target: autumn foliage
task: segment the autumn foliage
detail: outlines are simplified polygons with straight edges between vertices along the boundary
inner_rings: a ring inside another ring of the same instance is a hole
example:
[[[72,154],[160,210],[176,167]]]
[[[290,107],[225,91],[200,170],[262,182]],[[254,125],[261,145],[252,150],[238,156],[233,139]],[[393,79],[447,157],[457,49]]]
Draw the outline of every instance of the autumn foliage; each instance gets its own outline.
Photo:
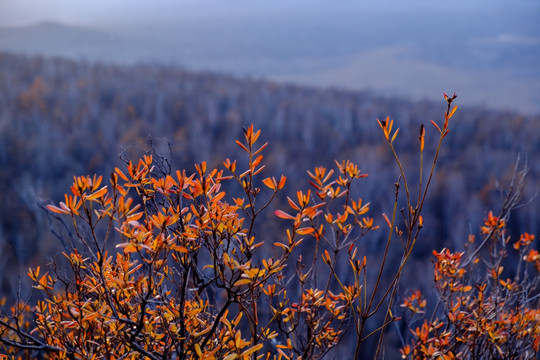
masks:
[[[412,339],[402,350],[403,358],[410,359],[536,359],[539,352],[540,338],[540,255],[534,248],[535,236],[526,232],[516,239],[512,239],[507,233],[507,220],[511,211],[517,204],[524,174],[516,176],[499,215],[489,212],[480,231],[480,242],[471,234],[464,252],[453,252],[447,249],[434,252],[434,281],[439,300],[430,318],[426,318],[411,329]],[[420,291],[416,291],[401,304],[412,316],[422,318],[427,308],[427,304]]]
[[[449,121],[457,108],[451,106],[455,96],[445,97],[448,106],[442,124],[432,123],[439,136],[432,161],[424,175],[425,127],[421,125],[419,137],[419,182],[413,191],[393,144],[398,134],[389,118],[378,122],[401,174],[394,186],[394,206],[389,215],[381,215],[386,240],[383,253],[373,257],[359,253],[358,241],[380,227],[369,213],[370,203],[355,196],[352,190],[366,175],[352,161],[337,161],[334,169],[318,167],[308,172],[310,188],[285,197],[286,176],[265,177],[264,153],[268,144],[259,142],[261,132],[252,126],[243,129],[243,139],[236,142],[246,158],[223,161],[223,169],[210,169],[205,162],[195,165],[195,172],[172,171],[162,159],[148,155],[135,162],[128,161],[123,169],[116,168],[107,181],[101,176],[75,176],[70,192],[59,205],[49,205],[47,210],[64,221],[69,218],[65,236],[60,236],[63,254],[45,269],[38,267],[28,270],[40,299],[31,304],[22,299],[0,314],[0,357],[66,359],[321,359],[347,335],[355,338],[354,358],[362,358],[362,344],[373,337],[379,337],[374,358],[380,357],[387,327],[400,319],[393,313],[400,278],[424,225],[421,214],[442,143],[449,131]],[[435,278],[443,305],[448,306],[448,321],[427,322],[415,332],[414,342],[403,349],[404,356],[433,356],[436,351],[459,355],[458,348],[448,348],[453,341],[477,351],[506,351],[502,337],[510,338],[515,346],[538,352],[538,311],[531,307],[536,287],[523,288],[523,278],[531,282],[530,265],[538,267],[538,254],[530,251],[530,235],[516,243],[522,260],[513,280],[503,279],[498,250],[487,264],[491,285],[467,283],[467,266],[477,266],[476,255],[464,262],[461,255],[445,250],[437,254]],[[286,199],[287,207],[273,212],[286,228],[282,234],[261,234],[257,232],[263,213],[277,198]],[[485,227],[486,244],[493,237],[508,243],[501,218],[491,216]],[[415,313],[426,306],[418,292],[404,304]],[[390,246],[401,248],[399,263],[387,262]],[[495,308],[509,309],[494,322],[489,311]],[[238,195],[226,190],[236,186]]]

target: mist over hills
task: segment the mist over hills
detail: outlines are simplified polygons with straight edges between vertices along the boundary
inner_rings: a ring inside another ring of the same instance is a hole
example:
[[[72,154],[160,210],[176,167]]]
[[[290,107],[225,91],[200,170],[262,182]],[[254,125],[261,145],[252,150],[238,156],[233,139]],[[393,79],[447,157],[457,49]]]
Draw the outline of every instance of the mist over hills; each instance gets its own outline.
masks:
[[[27,26],[0,28],[0,50],[29,54],[58,55],[71,58],[127,64],[144,63],[172,64],[195,70],[205,70],[314,86],[359,90],[368,89],[384,96],[395,95],[415,99],[437,99],[443,91],[457,91],[465,103],[530,113],[540,113],[540,104],[534,96],[540,91],[540,32],[537,13],[525,7],[510,8],[502,15],[500,10],[449,11],[425,10],[367,10],[351,5],[347,7],[324,7],[321,0],[309,8],[293,7],[283,11],[283,5],[266,6],[262,9],[246,6],[237,11],[222,7],[205,12],[202,5],[183,12],[171,5],[170,16],[154,14],[150,8],[148,17],[81,25],[65,25],[54,21]]]

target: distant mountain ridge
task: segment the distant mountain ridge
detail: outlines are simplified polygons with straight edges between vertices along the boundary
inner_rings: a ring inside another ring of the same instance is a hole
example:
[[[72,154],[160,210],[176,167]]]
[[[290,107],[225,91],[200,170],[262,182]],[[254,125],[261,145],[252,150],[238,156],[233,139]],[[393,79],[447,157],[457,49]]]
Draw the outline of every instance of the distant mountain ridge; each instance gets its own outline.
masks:
[[[499,109],[509,109],[527,113],[540,113],[540,105],[535,96],[540,90],[540,36],[528,21],[523,21],[522,29],[508,29],[509,24],[492,24],[479,31],[473,15],[462,15],[459,19],[467,25],[452,29],[452,24],[437,13],[426,15],[411,13],[377,12],[361,14],[334,13],[326,14],[314,10],[303,18],[295,19],[294,15],[274,13],[249,17],[245,15],[232,18],[211,17],[205,18],[183,19],[179,21],[103,28],[66,25],[50,22],[24,27],[0,27],[0,50],[24,54],[58,56],[94,61],[102,61],[123,64],[149,63],[172,64],[195,70],[206,70],[315,86],[359,90],[368,89],[382,95],[396,95],[413,99],[433,99],[443,91],[458,91],[468,104],[480,104]],[[425,31],[425,26],[440,27],[441,35],[448,29],[454,32],[451,37],[436,38]],[[497,19],[487,13],[482,21],[492,23]]]
[[[133,45],[130,40],[116,34],[85,27],[66,25],[54,22],[45,22],[34,25],[18,27],[0,27],[0,50],[36,55],[51,55],[90,60],[100,60],[126,62],[128,58],[125,52],[129,46]]]

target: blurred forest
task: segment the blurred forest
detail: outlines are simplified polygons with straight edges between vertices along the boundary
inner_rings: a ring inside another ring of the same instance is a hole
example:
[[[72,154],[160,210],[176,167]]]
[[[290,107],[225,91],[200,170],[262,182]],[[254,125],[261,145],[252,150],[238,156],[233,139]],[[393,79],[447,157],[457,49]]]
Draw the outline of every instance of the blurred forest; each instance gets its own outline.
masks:
[[[288,180],[283,196],[290,195],[287,189],[308,188],[306,171],[318,165],[333,167],[334,160],[349,159],[359,164],[368,177],[356,191],[364,200],[372,203],[372,215],[378,225],[384,224],[381,213],[391,211],[398,171],[376,120],[390,116],[401,129],[396,145],[411,176],[418,165],[418,131],[421,123],[427,124],[427,155],[432,156],[429,139],[436,140],[436,131],[428,122],[441,119],[446,105],[442,97],[440,102],[412,102],[402,99],[378,97],[370,93],[300,87],[254,79],[243,79],[207,72],[188,72],[176,67],[149,65],[118,66],[57,58],[34,57],[0,53],[0,271],[0,296],[15,297],[28,266],[48,263],[47,258],[56,256],[60,247],[50,228],[58,230],[58,224],[48,217],[43,205],[61,201],[74,176],[98,173],[105,177],[126,158],[134,159],[151,149],[172,162],[173,169],[184,168],[191,172],[194,163],[206,160],[210,166],[219,166],[224,159],[239,156],[239,150],[233,141],[242,135],[242,127],[251,123],[262,130],[262,136],[268,143],[266,176],[285,174]],[[424,209],[424,227],[413,261],[409,264],[401,287],[407,287],[412,282],[416,288],[431,289],[432,279],[431,251],[445,247],[459,250],[470,232],[476,232],[490,208],[497,210],[504,196],[504,187],[509,184],[518,156],[529,168],[523,206],[514,215],[509,228],[512,233],[528,232],[538,234],[540,229],[540,202],[534,198],[540,186],[540,116],[529,116],[474,107],[460,107],[454,118],[436,170],[436,176]],[[271,238],[283,223],[274,219],[269,209],[268,220],[259,233]],[[363,251],[374,254],[385,244],[377,240],[362,245]],[[287,209],[284,197],[276,202],[278,208]]]

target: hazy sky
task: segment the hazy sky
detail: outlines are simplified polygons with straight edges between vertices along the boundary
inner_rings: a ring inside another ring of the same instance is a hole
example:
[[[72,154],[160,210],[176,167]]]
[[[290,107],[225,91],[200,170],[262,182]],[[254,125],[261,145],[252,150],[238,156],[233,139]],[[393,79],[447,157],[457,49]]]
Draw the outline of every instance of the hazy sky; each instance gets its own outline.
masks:
[[[86,27],[79,35],[91,34],[76,43],[60,34],[32,34],[37,40],[22,37],[5,50],[58,55],[71,57],[115,61],[155,61],[182,65],[189,69],[203,69],[240,75],[259,76],[302,84],[373,90],[385,94],[394,94],[424,98],[448,89],[457,91],[472,102],[538,112],[538,102],[535,96],[539,91],[538,46],[540,37],[540,0],[0,0],[0,26],[21,26],[38,24],[46,21]],[[102,32],[108,34],[106,40],[101,41]],[[10,36],[2,39],[9,44]]]
[[[439,0],[379,0],[375,1],[359,0],[151,0],[46,0],[0,0],[0,25],[27,25],[45,21],[55,21],[71,24],[103,24],[154,21],[164,18],[171,19],[185,15],[194,15],[241,13],[298,10],[316,7],[333,8],[345,8],[349,7],[386,10],[395,9],[454,9],[458,10],[499,9],[521,7],[529,7],[540,14],[540,0],[455,0],[451,1]]]

